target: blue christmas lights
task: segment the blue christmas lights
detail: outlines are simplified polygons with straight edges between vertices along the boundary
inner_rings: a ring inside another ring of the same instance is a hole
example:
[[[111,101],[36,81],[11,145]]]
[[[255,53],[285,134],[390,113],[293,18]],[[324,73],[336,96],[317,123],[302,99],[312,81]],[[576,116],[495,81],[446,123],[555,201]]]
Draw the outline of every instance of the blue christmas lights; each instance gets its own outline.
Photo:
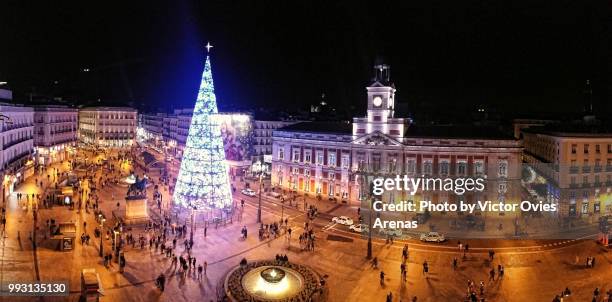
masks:
[[[175,203],[187,206],[194,206],[199,209],[214,208],[223,208],[232,204],[232,199],[229,178],[229,168],[226,161],[221,133],[221,124],[219,119],[209,56],[207,56],[201,83],[194,110],[176,184],[173,198]]]

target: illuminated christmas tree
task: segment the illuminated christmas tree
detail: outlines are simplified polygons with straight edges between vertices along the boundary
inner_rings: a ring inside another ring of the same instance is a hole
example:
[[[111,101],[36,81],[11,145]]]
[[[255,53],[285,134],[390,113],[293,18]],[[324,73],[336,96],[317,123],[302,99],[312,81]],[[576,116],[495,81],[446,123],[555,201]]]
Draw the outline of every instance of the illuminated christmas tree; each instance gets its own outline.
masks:
[[[174,193],[174,202],[188,206],[194,206],[200,210],[209,207],[216,208],[222,208],[232,204],[229,178],[229,169],[226,161],[216,100],[209,56],[207,55],[201,83],[191,122]],[[206,49],[213,47],[208,44]]]

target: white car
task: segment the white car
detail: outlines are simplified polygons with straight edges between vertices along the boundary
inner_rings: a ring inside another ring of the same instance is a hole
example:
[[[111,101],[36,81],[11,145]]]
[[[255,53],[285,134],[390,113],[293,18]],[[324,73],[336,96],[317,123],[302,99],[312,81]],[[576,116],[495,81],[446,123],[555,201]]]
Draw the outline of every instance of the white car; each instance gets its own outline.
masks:
[[[353,221],[351,218],[344,216],[340,216],[338,217],[334,217],[332,218],[332,222],[333,222],[344,225],[349,225],[347,226],[353,225]]]
[[[402,236],[402,232],[400,229],[384,228],[380,228],[379,231],[380,234],[392,236],[401,237]]]
[[[445,241],[445,239],[444,235],[440,234],[437,232],[428,232],[430,233],[423,234],[420,236],[420,240],[426,242],[441,242]]]
[[[368,226],[364,224],[354,224],[349,226],[349,229],[354,232],[359,233],[367,232],[368,230]]]
[[[256,196],[256,192],[252,190],[247,188],[248,189],[245,189],[241,190],[241,193],[245,195],[253,197]]]

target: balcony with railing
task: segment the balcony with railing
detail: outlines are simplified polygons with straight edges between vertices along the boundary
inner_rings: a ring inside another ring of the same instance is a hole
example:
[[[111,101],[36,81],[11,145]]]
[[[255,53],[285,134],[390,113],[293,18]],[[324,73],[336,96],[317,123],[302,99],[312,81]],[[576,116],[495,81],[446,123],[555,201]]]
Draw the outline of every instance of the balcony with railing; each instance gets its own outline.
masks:
[[[16,129],[29,127],[33,127],[34,124],[32,123],[14,123],[10,124],[6,123],[2,123],[2,132],[11,130]]]
[[[7,149],[22,142],[24,142],[28,140],[32,140],[33,138],[33,136],[24,136],[26,137],[19,138],[15,140],[9,142],[3,145],[3,149]]]
[[[8,171],[15,171],[19,169],[25,164],[25,160],[30,156],[30,151],[26,151],[16,155],[12,158],[6,162],[4,164],[4,169]]]
[[[585,173],[590,173],[591,171],[591,167],[587,165],[583,166],[582,167],[582,172]]]
[[[578,173],[579,169],[579,167],[575,166],[571,166],[569,169],[569,173],[571,174],[575,174]]]

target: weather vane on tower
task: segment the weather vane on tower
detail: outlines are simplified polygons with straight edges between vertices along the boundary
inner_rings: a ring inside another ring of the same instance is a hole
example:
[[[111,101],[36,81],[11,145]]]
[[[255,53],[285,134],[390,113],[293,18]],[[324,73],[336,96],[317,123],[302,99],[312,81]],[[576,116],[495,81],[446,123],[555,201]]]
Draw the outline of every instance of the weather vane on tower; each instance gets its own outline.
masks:
[[[210,53],[210,49],[214,47],[209,43],[211,42],[207,42],[206,46],[204,47],[206,48],[208,53]]]

